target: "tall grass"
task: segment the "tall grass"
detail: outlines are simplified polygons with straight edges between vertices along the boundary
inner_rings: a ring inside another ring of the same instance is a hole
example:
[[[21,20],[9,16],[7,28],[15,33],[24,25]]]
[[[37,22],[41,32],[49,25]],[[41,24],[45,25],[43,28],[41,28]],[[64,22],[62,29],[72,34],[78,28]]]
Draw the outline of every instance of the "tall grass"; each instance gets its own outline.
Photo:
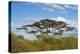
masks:
[[[53,37],[54,38],[50,37],[46,37],[48,38],[44,37],[44,38],[41,36],[39,37],[35,40],[24,39],[24,37],[20,35],[17,35],[12,33],[11,36],[12,41],[11,42],[12,47],[11,48],[12,52],[11,50],[12,53],[21,52],[25,52],[38,51],[44,51],[55,50],[59,50],[72,49],[77,49],[78,47],[78,39],[74,37],[70,36],[72,37],[68,37],[60,38],[61,39],[57,38]]]

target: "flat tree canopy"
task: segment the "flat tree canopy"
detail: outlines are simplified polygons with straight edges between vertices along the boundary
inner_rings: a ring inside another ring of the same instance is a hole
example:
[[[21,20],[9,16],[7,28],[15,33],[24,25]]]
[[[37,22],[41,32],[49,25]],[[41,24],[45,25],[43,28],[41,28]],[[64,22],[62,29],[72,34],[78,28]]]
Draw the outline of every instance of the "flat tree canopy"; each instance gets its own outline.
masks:
[[[59,36],[63,35],[64,32],[71,31],[74,30],[75,28],[71,26],[68,26],[69,24],[63,21],[56,21],[57,20],[43,19],[39,21],[37,21],[29,25],[24,25],[24,26],[22,26],[21,28],[16,28],[20,30],[23,30],[26,31],[26,33],[31,33],[32,35],[33,33],[38,33],[39,31],[40,35],[42,35],[42,36],[50,36],[48,35],[50,33],[53,34],[53,36],[59,35]],[[31,27],[33,30],[30,30]],[[30,31],[29,30],[30,30]]]

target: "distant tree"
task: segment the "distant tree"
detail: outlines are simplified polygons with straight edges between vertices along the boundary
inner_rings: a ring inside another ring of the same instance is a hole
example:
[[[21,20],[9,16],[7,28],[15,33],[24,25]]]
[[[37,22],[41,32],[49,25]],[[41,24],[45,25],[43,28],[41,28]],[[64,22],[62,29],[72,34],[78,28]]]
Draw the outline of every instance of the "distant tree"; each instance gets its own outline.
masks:
[[[38,32],[43,36],[50,36],[48,34],[50,33],[54,35],[54,36],[59,35],[59,36],[63,35],[64,32],[73,30],[75,28],[67,25],[70,25],[68,24],[67,23],[63,21],[59,21],[47,19],[43,19],[37,22],[35,22],[30,25],[25,25],[21,27],[23,28],[16,28],[18,29],[22,29],[26,31],[28,33],[38,33]],[[29,31],[29,27],[33,29],[34,30]]]

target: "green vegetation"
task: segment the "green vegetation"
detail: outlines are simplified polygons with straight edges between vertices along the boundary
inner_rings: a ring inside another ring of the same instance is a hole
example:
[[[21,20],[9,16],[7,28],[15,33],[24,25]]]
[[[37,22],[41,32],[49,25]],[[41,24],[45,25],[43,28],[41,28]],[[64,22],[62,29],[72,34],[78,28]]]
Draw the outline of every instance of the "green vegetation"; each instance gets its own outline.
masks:
[[[45,51],[54,50],[58,50],[73,49],[77,49],[78,47],[78,41],[77,37],[70,36],[61,38],[64,32],[71,31],[73,31],[77,29],[77,28],[70,26],[69,25],[69,24],[63,21],[59,21],[47,19],[43,19],[41,20],[28,25],[24,25],[20,28],[15,28],[18,30],[23,30],[27,33],[30,34],[34,34],[36,38],[37,39],[32,40],[26,39],[23,38],[23,36],[14,34],[11,35],[12,39],[12,43],[11,41],[12,45],[12,52],[28,52],[31,51],[29,52],[34,51]],[[50,38],[49,33],[53,34],[52,35]],[[37,35],[36,36],[37,33],[41,33]],[[59,38],[56,37],[59,36]]]
[[[55,50],[59,50],[72,49],[77,49],[78,47],[78,42],[77,38],[75,38],[71,36],[71,37],[58,38],[52,37],[54,38],[50,37],[45,37],[44,35],[44,37],[39,35],[36,40],[32,40],[24,39],[21,35],[17,35],[12,33],[11,35],[12,41],[11,39],[12,48],[11,46],[12,50],[12,53],[21,52],[25,52],[38,51],[44,51]]]

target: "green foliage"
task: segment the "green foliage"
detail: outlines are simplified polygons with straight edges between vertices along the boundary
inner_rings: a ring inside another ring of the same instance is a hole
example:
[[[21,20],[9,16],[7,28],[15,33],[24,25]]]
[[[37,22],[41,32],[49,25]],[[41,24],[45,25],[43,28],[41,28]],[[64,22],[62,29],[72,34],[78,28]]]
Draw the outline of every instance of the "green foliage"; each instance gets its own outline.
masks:
[[[18,52],[24,52],[37,51],[44,51],[55,50],[59,50],[72,49],[77,49],[78,47],[78,42],[77,38],[72,37],[68,37],[60,38],[52,37],[46,36],[48,37],[44,36],[44,37],[39,35],[36,40],[32,40],[24,39],[21,35],[11,34],[11,36],[12,42],[11,40],[12,47],[12,51],[13,53]]]

